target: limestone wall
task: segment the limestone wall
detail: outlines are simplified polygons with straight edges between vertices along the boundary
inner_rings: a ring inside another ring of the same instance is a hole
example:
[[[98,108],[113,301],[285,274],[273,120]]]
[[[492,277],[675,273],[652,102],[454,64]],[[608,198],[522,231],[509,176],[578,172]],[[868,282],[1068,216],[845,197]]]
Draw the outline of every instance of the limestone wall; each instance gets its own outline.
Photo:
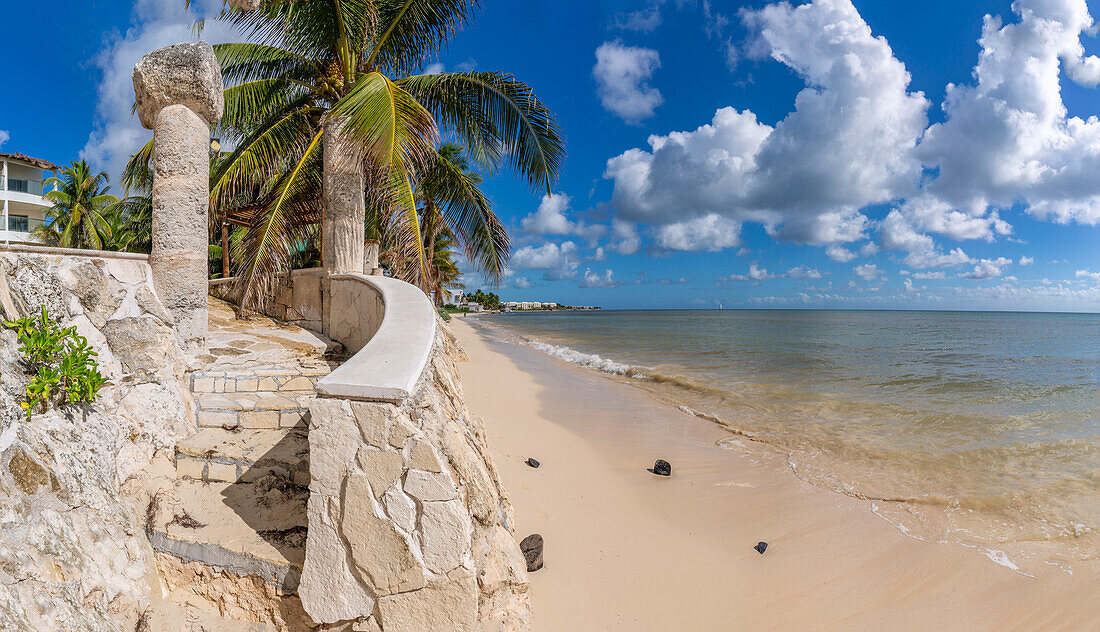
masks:
[[[96,403],[85,407],[67,406],[28,418],[19,407],[27,381],[14,331],[0,331],[0,600],[0,630],[134,630],[159,587],[154,555],[144,534],[144,514],[155,462],[171,450],[177,440],[193,432],[190,397],[182,383],[185,361],[174,340],[172,320],[154,290],[149,265],[141,256],[94,257],[71,251],[64,256],[17,248],[0,250],[0,303],[6,320],[33,315],[45,304],[51,316],[66,325],[74,325],[98,351],[101,371],[110,380]]]
[[[322,289],[323,269],[310,269],[295,270],[288,274],[280,274],[275,277],[273,289],[269,297],[261,303],[258,311],[269,317],[294,324],[320,333],[323,329],[322,316]],[[239,305],[239,297],[236,290],[236,277],[209,281],[209,291],[212,296]]]
[[[460,352],[441,323],[441,332],[413,397],[400,404],[354,401],[336,398],[319,399],[311,406],[309,536],[299,594],[308,613],[320,623],[357,621],[353,629],[392,632],[459,632],[477,630],[510,631],[527,630],[530,615],[526,566],[512,530],[513,511],[486,446],[484,425],[467,411],[454,364]]]

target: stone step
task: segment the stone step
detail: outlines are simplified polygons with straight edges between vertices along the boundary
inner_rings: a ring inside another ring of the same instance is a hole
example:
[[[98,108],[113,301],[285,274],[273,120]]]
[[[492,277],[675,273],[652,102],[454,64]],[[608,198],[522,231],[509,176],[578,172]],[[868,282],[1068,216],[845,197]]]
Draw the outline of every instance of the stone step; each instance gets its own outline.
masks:
[[[217,428],[273,429],[305,426],[309,406],[315,395],[313,390],[286,390],[225,393],[196,393],[196,412],[198,426]]]
[[[154,549],[188,562],[197,562],[241,575],[254,575],[287,592],[296,591],[303,563],[307,528],[306,507],[308,488],[291,484],[281,477],[266,476],[249,483],[208,483],[199,481],[177,480],[174,487],[160,493],[155,497],[149,526],[150,540]]]
[[[176,444],[175,465],[178,478],[212,482],[251,482],[268,475],[280,477],[293,484],[305,487],[309,485],[308,437],[305,428],[270,430],[227,430],[220,428],[206,428]]]
[[[329,363],[323,363],[317,366],[292,367],[284,366],[272,366],[250,367],[227,370],[197,371],[190,374],[190,388],[193,393],[242,393],[262,391],[272,392],[289,391],[312,391],[316,382],[330,372],[332,368]]]

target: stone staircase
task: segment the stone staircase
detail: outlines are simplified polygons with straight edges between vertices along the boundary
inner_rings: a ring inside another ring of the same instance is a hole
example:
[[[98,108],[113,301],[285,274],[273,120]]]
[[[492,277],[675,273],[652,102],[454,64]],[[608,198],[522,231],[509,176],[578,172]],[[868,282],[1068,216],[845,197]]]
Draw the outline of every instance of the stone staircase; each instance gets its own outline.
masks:
[[[198,432],[175,445],[173,482],[157,495],[149,511],[149,536],[170,591],[169,603],[226,621],[225,628],[202,626],[182,629],[236,629],[229,624],[245,623],[249,630],[286,631],[304,629],[309,622],[295,594],[305,556],[309,470],[307,423],[314,384],[337,364],[323,359],[332,344],[320,339],[311,353],[302,354],[300,329],[293,345],[286,344],[297,356],[283,357],[265,346],[255,358],[230,353],[190,373],[190,387],[195,398]],[[287,337],[287,326],[265,320],[251,324],[266,346],[277,335]],[[264,328],[279,328],[275,334],[264,336]]]

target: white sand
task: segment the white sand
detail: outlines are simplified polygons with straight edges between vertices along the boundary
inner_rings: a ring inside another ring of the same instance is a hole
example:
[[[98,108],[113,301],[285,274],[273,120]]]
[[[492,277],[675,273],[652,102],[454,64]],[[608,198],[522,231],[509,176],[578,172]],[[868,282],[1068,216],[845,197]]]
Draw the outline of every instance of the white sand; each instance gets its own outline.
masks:
[[[519,346],[487,340],[473,325],[456,318],[451,325],[472,360],[459,366],[471,411],[485,418],[489,443],[516,509],[517,537],[539,532],[546,538],[545,568],[530,575],[536,632],[795,630],[1100,630],[1100,580],[1091,567],[1072,576],[1053,568],[1032,579],[993,563],[979,552],[951,544],[921,542],[908,537],[873,514],[869,503],[803,483],[790,472],[781,453],[744,439],[739,450],[723,450],[715,444],[731,434],[655,400],[641,390]],[[665,480],[646,471],[658,457],[672,462],[673,476]],[[751,548],[761,539],[770,543],[764,556]],[[528,456],[543,462],[537,470],[522,464]]]

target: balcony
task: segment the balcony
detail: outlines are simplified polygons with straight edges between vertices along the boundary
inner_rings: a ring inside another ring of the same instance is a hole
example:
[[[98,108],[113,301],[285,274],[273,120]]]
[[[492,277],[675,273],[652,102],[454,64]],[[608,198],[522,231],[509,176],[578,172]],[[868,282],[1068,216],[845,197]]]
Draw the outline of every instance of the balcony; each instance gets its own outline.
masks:
[[[34,243],[40,243],[41,241],[38,237],[30,235],[36,227],[45,225],[49,223],[42,219],[32,218],[16,215],[9,215],[6,230],[0,231],[0,240],[7,242]],[[0,218],[0,226],[2,226],[2,218]]]
[[[43,181],[39,180],[8,178],[6,190],[11,192],[42,196],[44,191]]]

